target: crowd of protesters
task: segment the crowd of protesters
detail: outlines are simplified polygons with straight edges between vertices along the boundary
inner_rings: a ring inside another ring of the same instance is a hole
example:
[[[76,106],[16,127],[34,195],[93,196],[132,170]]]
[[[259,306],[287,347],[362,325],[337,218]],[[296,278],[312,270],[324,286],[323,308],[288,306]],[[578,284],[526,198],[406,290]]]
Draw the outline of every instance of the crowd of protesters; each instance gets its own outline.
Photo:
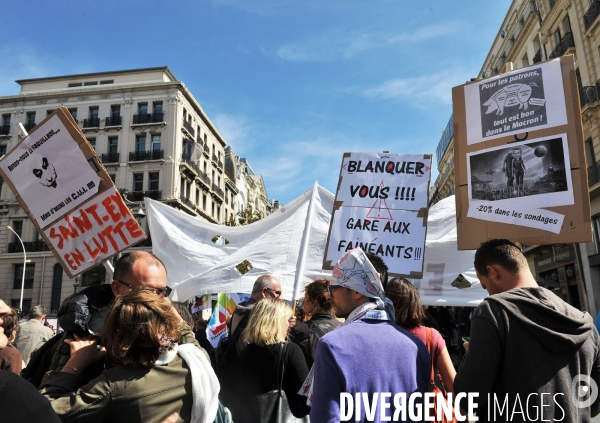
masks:
[[[90,287],[65,299],[57,315],[62,332],[56,334],[43,324],[47,314],[42,306],[32,307],[28,321],[19,325],[17,313],[0,300],[0,420],[4,422],[48,422],[69,421],[152,422],[260,423],[270,421],[287,421],[337,422],[349,419],[342,398],[372,398],[385,393],[424,394],[438,388],[450,394],[477,393],[477,421],[540,421],[587,422],[600,412],[600,401],[584,397],[573,399],[573,378],[582,377],[600,384],[600,338],[591,317],[565,303],[551,292],[537,285],[519,248],[507,240],[492,240],[482,245],[475,254],[475,267],[482,286],[490,295],[476,308],[423,306],[417,289],[407,279],[388,279],[386,266],[381,258],[354,248],[337,261],[330,279],[313,281],[305,286],[303,301],[293,309],[284,300],[280,282],[273,274],[258,277],[248,300],[239,304],[227,324],[228,334],[216,349],[207,341],[205,320],[193,320],[187,304],[168,301],[167,269],[155,255],[143,252],[126,253],[116,263],[112,284]],[[387,408],[351,408],[351,421],[389,421],[399,405],[390,401]],[[506,401],[513,414],[505,410],[489,415],[494,400]],[[403,414],[399,421],[423,421]],[[461,402],[456,415],[468,407]],[[530,416],[531,409],[538,409],[537,417]],[[518,401],[522,412],[514,413]]]

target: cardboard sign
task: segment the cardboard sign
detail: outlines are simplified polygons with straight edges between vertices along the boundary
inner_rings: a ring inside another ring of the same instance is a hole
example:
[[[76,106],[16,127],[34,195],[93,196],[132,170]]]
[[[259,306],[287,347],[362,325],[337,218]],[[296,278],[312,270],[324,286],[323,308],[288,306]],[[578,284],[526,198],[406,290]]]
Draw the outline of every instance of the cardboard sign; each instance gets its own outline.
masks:
[[[107,260],[113,255],[145,239],[146,235],[133,217],[93,149],[66,108],[62,107],[52,113],[38,125],[0,161],[0,174],[39,231],[68,276],[72,278]]]
[[[0,161],[2,176],[12,184],[33,217],[37,226],[43,228],[75,207],[90,199],[98,190],[100,178],[90,165],[78,147],[78,143],[67,130],[67,125],[55,114],[36,127],[30,136],[23,140]]]
[[[116,189],[110,189],[95,197],[84,205],[68,215],[63,216],[60,220],[44,230],[45,237],[50,240],[54,250],[63,262],[67,264],[70,273],[78,274],[104,261],[120,251],[146,238],[129,209]]]
[[[336,262],[348,251],[356,247],[381,256],[388,266],[390,275],[418,278],[422,276],[431,163],[431,155],[402,154],[354,153],[345,153],[343,158],[333,214],[331,220],[323,266],[324,269],[332,269]]]
[[[590,209],[579,98],[573,56],[566,56],[551,61],[454,88],[453,94],[456,195],[458,249],[475,249],[489,239],[504,238],[530,245],[591,241]]]

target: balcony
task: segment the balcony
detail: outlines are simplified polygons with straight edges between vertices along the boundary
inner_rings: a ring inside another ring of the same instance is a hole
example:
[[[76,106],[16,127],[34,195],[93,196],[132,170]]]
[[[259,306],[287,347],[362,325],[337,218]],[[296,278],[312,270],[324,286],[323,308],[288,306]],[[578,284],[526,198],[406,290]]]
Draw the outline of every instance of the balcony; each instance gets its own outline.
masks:
[[[203,154],[208,158],[210,155],[210,150],[208,146],[209,145],[204,145],[204,147]]]
[[[132,201],[143,201],[145,197],[155,200],[160,200],[162,191],[158,190],[154,190],[152,191],[129,191],[124,194],[127,200]]]
[[[220,189],[217,185],[213,183],[212,186],[212,190],[222,201],[224,198],[224,194],[223,190]]]
[[[193,125],[189,122],[184,120],[183,122],[183,126],[190,135],[191,136],[193,137],[194,135],[194,130]]]
[[[216,167],[218,160],[217,155],[213,153],[211,157],[211,160]]]
[[[44,241],[38,241],[34,242],[25,242],[23,243],[26,252],[36,252],[49,251],[48,247]],[[20,242],[13,242],[8,244],[8,252],[13,253],[22,252],[22,247]]]
[[[160,112],[161,113],[145,114],[134,114],[133,117],[133,124],[145,124],[150,123],[163,122],[164,120],[164,113]]]
[[[600,0],[594,0],[591,4],[589,8],[583,17],[585,28],[587,30],[589,29],[600,13]]]
[[[97,128],[99,127],[100,119],[98,118],[86,118],[88,119],[84,119],[83,129],[84,128]]]
[[[542,47],[540,47],[536,53],[533,58],[533,64],[541,62],[543,58],[542,57]]]
[[[180,201],[184,204],[191,209],[195,211],[196,209],[196,205],[187,197],[182,194],[180,196]]]
[[[598,85],[600,81],[598,81],[596,86],[586,86],[581,88],[580,93],[580,97],[581,107],[583,108],[586,104],[593,103],[599,100],[598,89]]]
[[[10,124],[6,125],[4,125],[0,127],[0,135],[2,136],[9,135],[10,133]]]
[[[223,169],[223,163],[220,159],[217,163],[217,165],[219,169]]]
[[[561,39],[549,57],[551,59],[564,55],[569,47],[575,47],[573,36],[572,32],[567,32]]]
[[[101,157],[101,161],[104,163],[119,163],[120,153],[108,153],[106,154],[102,154]]]
[[[24,124],[24,128],[28,131],[32,130],[36,125],[36,123],[34,122],[29,122]]]
[[[158,160],[163,159],[164,150],[155,150],[151,151],[145,151],[129,152],[129,162],[141,161]]]
[[[121,126],[122,124],[122,116],[110,116],[105,118],[105,127],[116,126]]]

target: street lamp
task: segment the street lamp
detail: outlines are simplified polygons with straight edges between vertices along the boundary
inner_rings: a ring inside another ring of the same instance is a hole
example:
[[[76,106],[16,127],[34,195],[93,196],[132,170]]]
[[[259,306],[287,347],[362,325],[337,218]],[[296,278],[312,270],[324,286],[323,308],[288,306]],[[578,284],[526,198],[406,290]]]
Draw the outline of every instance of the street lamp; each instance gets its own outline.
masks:
[[[26,253],[25,248],[23,242],[21,238],[14,230],[11,226],[7,225],[6,227],[15,234],[15,235],[19,240],[21,243],[23,249],[24,259],[23,269],[22,276],[22,282],[20,298],[20,303],[19,308],[22,313],[23,309],[23,304],[24,288],[25,278],[26,264],[27,262],[26,257]]]

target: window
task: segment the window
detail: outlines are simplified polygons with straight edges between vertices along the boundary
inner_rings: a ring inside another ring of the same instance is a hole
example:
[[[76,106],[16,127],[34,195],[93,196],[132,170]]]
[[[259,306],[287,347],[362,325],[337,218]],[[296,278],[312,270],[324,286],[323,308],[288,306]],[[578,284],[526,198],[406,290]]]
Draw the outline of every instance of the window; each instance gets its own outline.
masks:
[[[555,45],[558,45],[560,42],[562,37],[561,34],[560,29],[557,29],[554,33],[554,39]]]
[[[75,108],[73,109],[69,109],[69,111],[74,120],[77,121],[77,109]]]
[[[109,174],[109,176],[112,182],[115,183],[116,183],[116,174]]]
[[[211,214],[214,218],[215,214],[215,204],[214,202],[210,203],[212,204],[212,209]]]
[[[37,242],[44,241],[44,240],[40,232],[36,228],[35,233],[34,243],[35,242]]]
[[[22,238],[23,221],[21,220],[16,220],[12,222],[12,228],[17,235]],[[16,235],[12,234],[13,241],[11,242],[15,242],[19,243],[19,240]]]
[[[196,188],[196,195],[195,199],[196,201],[196,205],[200,206],[200,189],[198,188]]]
[[[154,102],[153,105],[153,109],[155,114],[162,114],[163,112],[163,103],[161,102]]]
[[[63,274],[63,267],[58,263],[54,265],[53,274],[52,290],[51,303],[50,310],[58,310],[60,306],[62,282]]]
[[[27,263],[25,270],[25,278],[24,289],[33,289],[33,284],[35,268],[35,263]],[[13,284],[13,289],[21,289],[22,284],[23,272],[23,263],[19,264],[15,264],[14,267],[15,270]]]
[[[22,311],[24,315],[28,315],[30,308],[31,310],[32,300],[29,298],[24,298],[23,301],[23,309]],[[21,298],[11,299],[11,307],[16,308],[14,309],[19,309],[20,299]]]
[[[136,142],[135,151],[139,153],[141,152],[145,152],[146,150],[146,137],[144,136],[138,136],[140,135],[136,136]]]
[[[144,177],[143,173],[138,173],[140,174],[133,174],[133,191],[138,192],[143,191],[143,177]]]
[[[161,135],[159,134],[155,135],[152,135],[152,150],[150,151],[160,151],[161,147]]]
[[[98,85],[98,81],[87,81],[89,82],[84,82],[83,86],[91,86]]]
[[[120,112],[121,110],[120,105],[112,105],[111,108],[111,117],[115,118],[120,117]]]
[[[81,277],[81,287],[96,285],[100,285],[104,283],[106,278],[106,269],[104,265],[100,265],[93,268],[85,272]]]
[[[82,86],[82,83],[80,82],[76,82],[78,83],[70,83],[69,82],[68,87],[77,87]]]
[[[206,145],[207,142],[207,135],[205,132],[204,137],[204,141]]]
[[[593,145],[592,139],[590,137],[585,143],[585,150],[587,161],[587,165],[588,167],[596,163],[595,155]]]
[[[228,204],[229,204],[229,197],[228,190],[229,189],[225,188],[225,203]]]
[[[48,116],[54,112],[54,110],[47,110],[47,116]]]
[[[148,111],[148,105],[145,103],[142,103],[138,104],[138,114],[142,115],[146,115]]]
[[[200,126],[197,126],[197,133],[196,131],[197,137],[197,142],[201,142],[201,130]]]
[[[108,140],[108,152],[110,155],[117,154],[118,150],[118,138],[116,137],[109,137]]]
[[[34,125],[30,127],[36,126],[35,125],[36,112],[35,114],[35,112],[27,112],[26,119],[27,119],[26,121],[28,125]]]
[[[158,191],[159,189],[159,172],[153,172],[149,173],[149,185],[148,189],[151,191]]]
[[[97,119],[99,115],[99,111],[98,107],[90,107],[89,110],[89,118],[92,119]]]
[[[185,179],[182,177],[180,181],[180,192],[182,197],[185,197],[185,187],[186,187],[185,183]]]
[[[207,174],[208,174],[207,171],[207,163],[208,162],[204,161],[204,173]]]
[[[207,196],[204,192],[202,195],[202,207],[206,212],[207,204]]]
[[[6,127],[9,127],[11,124],[11,115],[9,114],[2,116],[2,125]]]
[[[220,221],[221,206],[219,206],[221,205],[217,206],[217,221]]]
[[[110,84],[114,83],[114,80],[101,80],[103,81],[99,81],[100,85]]]
[[[94,150],[95,152],[96,150],[96,139],[94,138],[90,138],[92,139],[88,139],[88,141]]]
[[[566,33],[571,32],[572,32],[569,16],[567,15],[566,15],[563,21],[564,28]]]
[[[7,150],[7,145],[0,145],[0,157],[4,156],[6,154]]]
[[[218,180],[217,185],[220,189],[221,183],[221,181],[220,176],[217,176],[217,182]]]

